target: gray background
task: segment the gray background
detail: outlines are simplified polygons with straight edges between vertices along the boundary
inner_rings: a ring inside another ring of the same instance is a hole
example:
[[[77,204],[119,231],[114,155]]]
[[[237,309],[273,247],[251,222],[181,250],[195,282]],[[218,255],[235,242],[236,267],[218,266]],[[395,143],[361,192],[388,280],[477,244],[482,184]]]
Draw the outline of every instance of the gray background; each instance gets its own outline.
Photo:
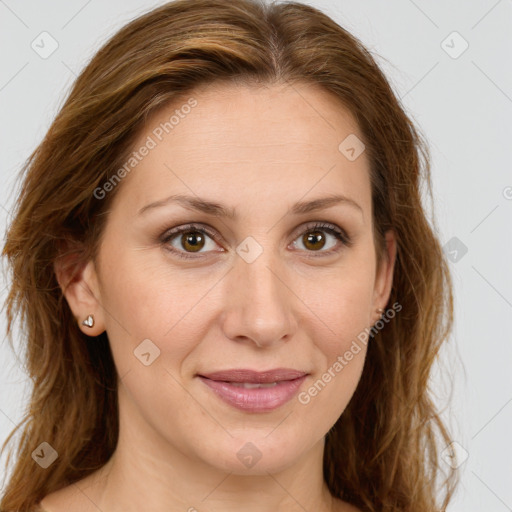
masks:
[[[458,468],[462,483],[449,511],[512,511],[512,449],[510,438],[512,419],[512,345],[508,323],[512,317],[511,229],[512,197],[511,149],[512,73],[509,60],[512,53],[512,0],[439,1],[413,0],[364,0],[318,0],[307,2],[321,9],[362,40],[377,57],[408,112],[430,141],[435,199],[435,216],[441,241],[448,247],[456,294],[456,321],[453,336],[442,354],[441,367],[435,369],[434,386],[462,458],[468,457]],[[144,0],[118,0],[107,2],[79,0],[68,1],[0,0],[0,130],[1,157],[0,226],[5,229],[15,197],[12,183],[21,165],[44,135],[76,75],[104,41],[131,18],[163,2]],[[6,342],[0,344],[0,439],[1,443],[20,419],[27,395],[27,378]],[[46,30],[59,45],[53,54],[43,59],[30,45],[40,44],[39,52],[51,49],[52,40],[39,34]],[[0,284],[1,301],[6,298],[5,279]],[[454,386],[451,401],[446,391],[451,380]],[[5,329],[5,314],[0,315],[0,328]]]

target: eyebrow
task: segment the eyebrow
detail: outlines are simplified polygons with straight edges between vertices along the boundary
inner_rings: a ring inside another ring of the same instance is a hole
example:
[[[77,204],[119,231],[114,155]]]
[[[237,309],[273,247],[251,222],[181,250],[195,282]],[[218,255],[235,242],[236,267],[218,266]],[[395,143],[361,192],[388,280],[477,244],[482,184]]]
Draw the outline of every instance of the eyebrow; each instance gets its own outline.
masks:
[[[235,219],[237,215],[235,208],[228,208],[216,202],[211,201],[198,197],[183,195],[173,195],[164,199],[150,203],[139,210],[138,215],[141,215],[152,209],[168,205],[176,202],[185,208],[224,218]],[[299,215],[314,212],[328,208],[338,204],[344,204],[356,208],[363,214],[363,210],[359,204],[353,200],[343,195],[331,195],[309,201],[300,201],[293,205],[290,211],[295,215]]]

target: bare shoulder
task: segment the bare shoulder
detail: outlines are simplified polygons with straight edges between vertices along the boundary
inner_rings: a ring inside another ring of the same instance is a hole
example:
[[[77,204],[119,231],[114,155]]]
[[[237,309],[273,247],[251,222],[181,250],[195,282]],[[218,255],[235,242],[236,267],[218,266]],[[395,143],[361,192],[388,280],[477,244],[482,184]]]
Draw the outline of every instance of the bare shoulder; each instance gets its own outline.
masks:
[[[104,481],[101,469],[100,471],[90,474],[78,481],[46,495],[39,503],[40,509],[36,512],[98,512],[98,507],[94,504],[99,502],[99,498],[101,494],[101,487]]]
[[[60,512],[64,510],[64,504],[69,493],[69,488],[67,487],[60,490],[51,493],[45,496],[39,503],[39,507],[38,512]]]
[[[39,508],[36,512],[89,512],[91,509],[91,503],[77,485],[71,485],[46,495],[39,503]]]
[[[335,499],[335,502],[333,512],[362,512],[361,509],[360,509],[349,503],[341,500],[339,499]]]

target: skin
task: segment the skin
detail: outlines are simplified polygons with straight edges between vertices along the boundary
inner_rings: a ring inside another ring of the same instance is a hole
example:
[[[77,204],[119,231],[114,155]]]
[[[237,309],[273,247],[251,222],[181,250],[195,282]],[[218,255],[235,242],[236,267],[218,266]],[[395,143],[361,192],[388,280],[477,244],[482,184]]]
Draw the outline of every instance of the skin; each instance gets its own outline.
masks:
[[[88,262],[65,290],[65,296],[84,333],[93,336],[107,330],[119,376],[120,436],[115,454],[102,469],[79,482],[45,497],[40,505],[48,512],[73,511],[238,511],[242,503],[245,511],[353,511],[357,509],[331,496],[321,476],[325,435],[343,412],[358,385],[366,352],[366,346],[305,406],[296,397],[273,411],[262,413],[243,412],[221,401],[196,375],[221,369],[246,368],[262,371],[279,367],[295,368],[310,373],[299,390],[308,390],[349,348],[359,333],[372,326],[380,316],[376,308],[385,308],[391,290],[396,248],[394,233],[387,232],[385,257],[378,266],[373,236],[369,163],[365,153],[350,162],[337,147],[351,133],[363,138],[353,117],[334,98],[312,84],[256,87],[219,84],[194,90],[197,106],[124,178],[111,207],[97,260]],[[193,259],[182,259],[168,250],[170,246],[185,253],[180,235],[165,243],[158,239],[166,230],[192,222],[207,224],[218,234],[217,242],[205,234],[205,244]],[[174,194],[198,196],[237,209],[235,220],[186,209],[174,202],[139,214],[141,207]],[[361,207],[340,203],[318,211],[297,215],[290,213],[293,204],[334,194],[343,194]],[[353,244],[348,247],[324,230],[325,244],[306,242],[314,221],[330,222],[348,232]],[[150,119],[133,148],[140,147],[158,124],[168,119],[180,104],[160,110]],[[160,356],[147,367],[134,356],[134,349],[146,338],[160,349]],[[238,255],[235,248],[250,235],[264,250],[251,264]],[[248,441],[257,447],[262,457],[251,469],[242,464],[236,454]],[[61,287],[68,277],[62,267],[55,268]],[[80,325],[89,313],[94,315],[94,328]]]

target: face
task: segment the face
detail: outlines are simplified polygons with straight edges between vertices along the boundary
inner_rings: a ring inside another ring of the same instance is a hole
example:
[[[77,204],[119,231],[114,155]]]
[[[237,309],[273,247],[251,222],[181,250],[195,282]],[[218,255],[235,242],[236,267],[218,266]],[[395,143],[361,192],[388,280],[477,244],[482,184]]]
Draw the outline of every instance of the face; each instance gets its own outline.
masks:
[[[378,319],[375,309],[386,305],[391,283],[394,243],[389,236],[387,256],[378,267],[373,234],[369,164],[365,151],[356,158],[338,148],[348,136],[363,138],[353,118],[333,97],[311,85],[258,87],[209,85],[190,94],[198,102],[191,108],[183,108],[187,101],[162,110],[149,119],[133,149],[152,146],[123,179],[112,204],[96,262],[90,262],[82,276],[90,295],[66,295],[77,316],[85,318],[93,307],[96,323],[93,329],[83,328],[89,335],[107,331],[118,373],[121,423],[148,432],[153,448],[161,453],[182,453],[188,460],[240,474],[262,474],[286,468],[323,443],[324,437],[345,409],[359,381],[367,345],[353,342]],[[180,113],[171,130],[162,129],[177,109]]]

